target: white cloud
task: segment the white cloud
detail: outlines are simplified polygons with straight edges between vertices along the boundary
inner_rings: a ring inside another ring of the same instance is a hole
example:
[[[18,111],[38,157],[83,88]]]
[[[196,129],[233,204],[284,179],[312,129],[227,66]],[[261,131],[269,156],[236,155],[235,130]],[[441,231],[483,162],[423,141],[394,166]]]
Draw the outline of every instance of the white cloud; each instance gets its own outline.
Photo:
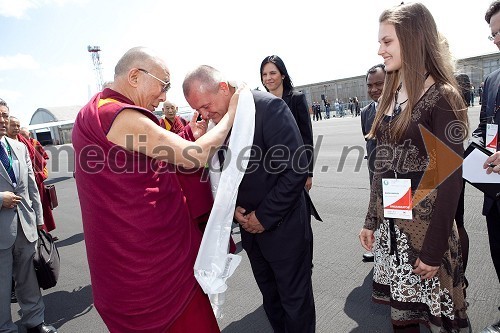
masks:
[[[35,69],[40,68],[38,64],[31,55],[21,54],[17,54],[13,56],[0,56],[0,70],[27,69]]]
[[[8,17],[22,18],[27,10],[37,7],[37,5],[34,1],[26,0],[0,0],[0,15]]]
[[[70,3],[85,3],[89,0],[0,0],[0,16],[20,18],[26,18],[28,10],[50,5],[57,5],[61,6]]]

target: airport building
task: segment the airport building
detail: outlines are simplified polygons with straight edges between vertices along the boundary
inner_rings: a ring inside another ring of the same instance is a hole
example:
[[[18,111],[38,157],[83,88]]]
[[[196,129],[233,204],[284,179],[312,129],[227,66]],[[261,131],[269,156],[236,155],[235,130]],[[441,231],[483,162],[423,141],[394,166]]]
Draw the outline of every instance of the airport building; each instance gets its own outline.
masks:
[[[71,142],[71,133],[74,121],[81,106],[69,106],[65,107],[39,108],[35,111],[28,126],[34,137],[43,144],[62,144]],[[350,98],[357,97],[361,107],[363,107],[371,101],[367,93],[366,87],[365,74],[362,75],[322,82],[308,84],[295,87],[296,89],[305,93],[309,106],[314,102],[320,103],[324,112],[324,105],[323,100],[327,100],[331,103],[337,99],[343,104],[343,110],[347,109],[347,104]],[[500,53],[497,52],[458,60],[456,66],[456,73],[463,73],[468,75],[474,88],[476,99],[478,96],[478,89],[484,77],[500,67]],[[189,121],[191,116],[192,110],[187,106],[180,106],[178,114]],[[158,110],[154,112],[159,118],[163,114],[161,110]]]
[[[305,93],[309,106],[314,102],[320,103],[323,111],[324,109],[324,100],[328,100],[330,104],[337,99],[345,106],[349,101],[350,98],[357,97],[362,107],[371,101],[367,93],[365,74],[357,76],[332,80],[323,82],[313,83],[306,85],[297,86],[294,88]],[[456,73],[463,73],[468,75],[474,88],[475,96],[478,97],[478,89],[485,76],[500,68],[500,53],[495,53],[461,59],[456,62]]]

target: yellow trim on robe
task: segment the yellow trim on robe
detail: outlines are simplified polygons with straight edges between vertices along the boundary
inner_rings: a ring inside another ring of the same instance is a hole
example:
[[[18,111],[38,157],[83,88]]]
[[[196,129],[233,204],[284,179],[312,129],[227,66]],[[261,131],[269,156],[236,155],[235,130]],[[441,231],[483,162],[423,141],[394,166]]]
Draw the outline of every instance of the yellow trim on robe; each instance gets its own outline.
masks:
[[[98,103],[98,108],[102,106],[103,105],[114,102],[119,103],[117,100],[110,98],[106,98],[108,99],[100,99]]]
[[[172,126],[169,121],[165,118],[164,117],[164,121],[166,130],[170,131],[172,127]]]

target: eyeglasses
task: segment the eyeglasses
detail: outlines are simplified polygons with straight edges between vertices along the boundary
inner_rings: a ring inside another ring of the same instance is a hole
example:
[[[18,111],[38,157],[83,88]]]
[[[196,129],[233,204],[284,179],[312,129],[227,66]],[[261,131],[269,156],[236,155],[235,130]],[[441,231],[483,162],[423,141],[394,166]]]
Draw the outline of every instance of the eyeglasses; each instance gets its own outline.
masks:
[[[163,93],[167,92],[170,88],[171,85],[170,82],[166,82],[162,80],[150,73],[146,70],[144,69],[138,68],[139,71],[143,72],[148,75],[152,77],[157,80],[163,84],[162,91],[161,89],[162,93]]]
[[[488,39],[491,41],[494,41],[497,35],[498,36],[500,33],[500,31],[495,32],[497,33],[492,33],[489,37],[488,35]]]

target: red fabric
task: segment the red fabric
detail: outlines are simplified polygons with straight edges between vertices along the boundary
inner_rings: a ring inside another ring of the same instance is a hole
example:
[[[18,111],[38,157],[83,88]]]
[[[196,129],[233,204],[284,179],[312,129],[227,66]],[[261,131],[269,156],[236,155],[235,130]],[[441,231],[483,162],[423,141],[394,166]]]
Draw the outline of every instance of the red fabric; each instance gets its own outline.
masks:
[[[178,179],[185,196],[188,206],[192,221],[196,224],[203,233],[204,231],[214,202],[209,177],[209,172],[207,168],[191,169],[186,169],[178,167],[177,172]],[[176,133],[186,140],[195,141],[191,128],[187,123],[180,132]],[[236,245],[231,235],[229,246],[229,252],[234,254],[236,251]]]
[[[39,142],[33,139],[27,139],[23,136],[18,134],[17,137],[18,141],[23,142],[27,148],[32,163],[35,176],[35,180],[39,191],[41,204],[43,209],[43,219],[44,223],[43,227],[45,231],[50,232],[56,228],[55,222],[52,211],[50,208],[50,198],[45,195],[44,182],[47,178],[48,174],[47,173],[46,161],[49,157]]]
[[[210,302],[207,296],[203,292],[200,287],[198,287],[193,298],[184,311],[175,321],[170,328],[164,333],[185,333],[189,332],[204,333],[220,333],[217,321],[214,316]]]
[[[175,116],[174,118],[174,122],[170,121],[169,119],[163,118],[160,119],[160,126],[166,129],[165,121],[167,121],[170,125],[171,126],[170,131],[176,134],[180,133],[184,128],[187,124],[187,123],[184,119],[179,116]]]
[[[72,136],[75,153],[75,176],[81,207],[84,232],[95,306],[111,332],[164,332],[184,310],[198,286],[192,271],[201,240],[201,233],[190,221],[188,210],[176,176],[171,170],[171,165],[161,163],[142,154],[125,150],[107,140],[106,135],[116,116],[125,108],[137,110],[158,124],[156,117],[149,111],[130,104],[129,100],[109,88],[99,93],[79,112],[74,125]],[[117,101],[105,104],[98,109],[97,104],[100,99],[112,98]]]

